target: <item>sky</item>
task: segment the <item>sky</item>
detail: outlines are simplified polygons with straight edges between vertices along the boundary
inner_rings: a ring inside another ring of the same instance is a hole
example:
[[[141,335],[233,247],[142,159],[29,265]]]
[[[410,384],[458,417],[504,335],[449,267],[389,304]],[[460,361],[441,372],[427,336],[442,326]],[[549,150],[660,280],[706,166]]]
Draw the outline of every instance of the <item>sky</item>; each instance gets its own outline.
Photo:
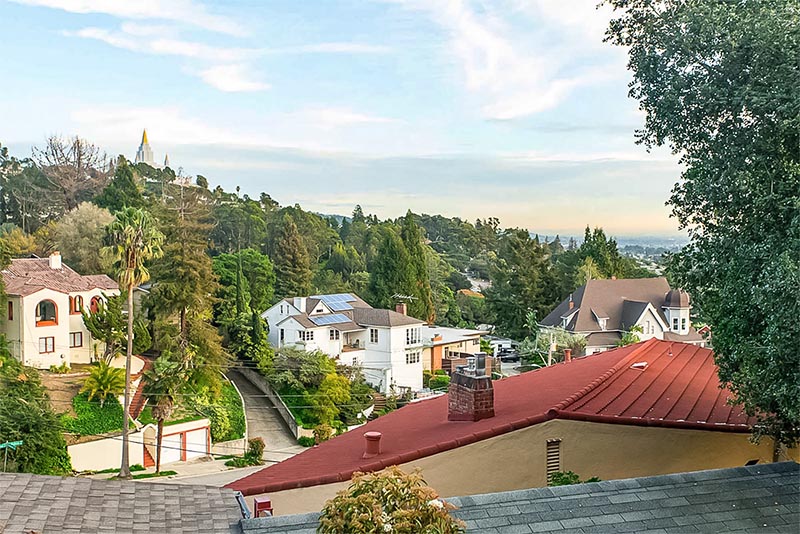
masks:
[[[631,76],[626,67],[626,51],[602,42],[611,14],[594,0],[304,0],[300,2],[249,0],[135,0],[0,0],[1,77],[0,86],[0,142],[20,157],[51,135],[80,135],[111,153],[134,158],[144,127],[157,160],[169,154],[171,165],[189,175],[203,174],[211,184],[257,196],[264,190],[280,203],[329,214],[349,214],[356,204],[382,218],[399,216],[410,210],[469,219],[498,217],[502,225],[522,227],[548,234],[580,235],[586,225],[601,226],[616,236],[680,235],[665,203],[681,171],[677,156],[662,148],[649,153],[634,140],[645,118],[627,92]]]

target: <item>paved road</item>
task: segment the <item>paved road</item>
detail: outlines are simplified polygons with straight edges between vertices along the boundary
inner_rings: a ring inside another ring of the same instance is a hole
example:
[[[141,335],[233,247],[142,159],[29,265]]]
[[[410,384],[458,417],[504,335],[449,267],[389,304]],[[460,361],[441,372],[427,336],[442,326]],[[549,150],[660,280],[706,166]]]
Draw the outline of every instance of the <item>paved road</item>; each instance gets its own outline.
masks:
[[[269,399],[265,396],[243,376],[235,370],[229,370],[228,376],[236,385],[244,398],[249,438],[261,437],[265,443],[264,459],[270,461],[281,461],[303,450],[285,424]]]

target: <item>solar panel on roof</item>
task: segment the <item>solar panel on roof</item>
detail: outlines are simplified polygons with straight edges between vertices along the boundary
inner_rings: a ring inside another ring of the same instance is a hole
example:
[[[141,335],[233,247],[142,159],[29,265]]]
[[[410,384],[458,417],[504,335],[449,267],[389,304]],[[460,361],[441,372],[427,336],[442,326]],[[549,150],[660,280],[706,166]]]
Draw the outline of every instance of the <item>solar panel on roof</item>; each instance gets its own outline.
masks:
[[[353,295],[346,293],[341,294],[319,295],[312,297],[321,300],[326,305],[334,311],[344,311],[353,309],[351,305],[347,302],[354,302],[357,300]]]
[[[310,317],[310,320],[319,326],[341,323],[350,322],[350,318],[343,314],[332,314],[330,315],[314,316]]]

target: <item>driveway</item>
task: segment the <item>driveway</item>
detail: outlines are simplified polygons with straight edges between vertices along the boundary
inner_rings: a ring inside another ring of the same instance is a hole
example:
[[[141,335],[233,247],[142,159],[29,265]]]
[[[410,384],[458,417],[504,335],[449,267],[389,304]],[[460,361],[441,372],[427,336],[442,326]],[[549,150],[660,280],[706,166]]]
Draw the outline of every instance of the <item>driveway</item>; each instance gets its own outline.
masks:
[[[236,384],[244,399],[249,438],[261,437],[265,443],[264,459],[271,462],[281,461],[302,451],[304,447],[298,445],[297,441],[268,398],[240,373],[232,369],[227,374],[230,380]]]

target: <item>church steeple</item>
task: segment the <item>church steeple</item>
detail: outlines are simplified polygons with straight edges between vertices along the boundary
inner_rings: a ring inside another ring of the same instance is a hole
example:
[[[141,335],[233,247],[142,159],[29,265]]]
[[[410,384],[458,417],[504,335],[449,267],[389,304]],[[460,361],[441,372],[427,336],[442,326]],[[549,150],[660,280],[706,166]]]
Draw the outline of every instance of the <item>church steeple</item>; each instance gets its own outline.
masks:
[[[164,168],[166,168],[170,167],[170,163],[168,154],[166,154],[165,157],[164,164]]]
[[[143,132],[141,144],[143,145],[147,145],[149,144],[148,141],[146,129],[144,129]]]

